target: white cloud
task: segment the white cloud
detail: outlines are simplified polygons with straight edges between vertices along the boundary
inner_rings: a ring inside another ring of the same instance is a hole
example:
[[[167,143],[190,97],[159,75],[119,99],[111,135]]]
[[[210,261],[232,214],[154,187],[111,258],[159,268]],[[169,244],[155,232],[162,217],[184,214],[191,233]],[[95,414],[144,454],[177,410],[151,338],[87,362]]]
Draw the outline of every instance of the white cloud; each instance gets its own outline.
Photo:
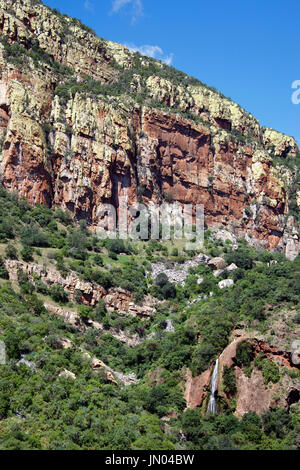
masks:
[[[94,8],[94,4],[89,0],[85,0],[84,4],[84,8],[88,11],[90,12],[94,12],[95,11]]]
[[[167,65],[171,66],[173,62],[174,54],[172,53],[170,54],[163,59],[163,60]]]
[[[129,12],[132,17],[132,23],[136,22],[137,18],[143,16],[144,12],[144,10],[142,0],[113,0],[112,5],[112,13],[118,13],[124,7],[128,6],[129,7]]]
[[[135,52],[139,52],[140,54],[160,60],[168,65],[171,65],[173,61],[174,55],[173,53],[169,54],[170,55],[165,56],[163,51],[161,47],[157,46],[148,45],[136,46],[135,44],[129,43],[131,44],[125,44],[125,45],[130,51]]]
[[[126,47],[133,52],[138,52],[142,54],[143,55],[155,58],[159,55],[161,55],[163,54],[163,50],[158,46],[154,46],[148,45],[137,46],[133,44],[126,44]]]

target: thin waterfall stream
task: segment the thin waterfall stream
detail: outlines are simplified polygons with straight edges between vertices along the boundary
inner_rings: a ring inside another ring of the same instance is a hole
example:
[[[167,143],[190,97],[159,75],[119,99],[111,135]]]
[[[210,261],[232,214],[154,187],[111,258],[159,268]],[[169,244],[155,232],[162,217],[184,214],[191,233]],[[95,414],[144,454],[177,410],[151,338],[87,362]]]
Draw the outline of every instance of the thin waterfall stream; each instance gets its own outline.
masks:
[[[215,397],[217,389],[218,381],[218,379],[219,359],[217,359],[214,369],[211,379],[211,393],[208,407],[207,411],[210,415],[211,414],[215,415],[217,411],[216,399]]]

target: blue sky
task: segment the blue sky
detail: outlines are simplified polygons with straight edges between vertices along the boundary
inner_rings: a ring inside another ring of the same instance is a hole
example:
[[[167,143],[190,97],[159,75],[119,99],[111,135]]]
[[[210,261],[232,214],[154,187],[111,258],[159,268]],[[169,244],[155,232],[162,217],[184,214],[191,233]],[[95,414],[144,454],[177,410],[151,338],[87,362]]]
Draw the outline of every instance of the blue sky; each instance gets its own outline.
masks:
[[[102,38],[125,44],[161,59],[181,70],[216,88],[226,96],[230,97],[258,118],[262,125],[273,128],[295,137],[300,146],[300,103],[296,105],[292,103],[292,83],[300,79],[300,48],[299,43],[300,21],[300,2],[288,0],[216,0],[212,1],[192,0],[181,1],[177,0],[45,0],[46,4],[80,20],[95,30]]]

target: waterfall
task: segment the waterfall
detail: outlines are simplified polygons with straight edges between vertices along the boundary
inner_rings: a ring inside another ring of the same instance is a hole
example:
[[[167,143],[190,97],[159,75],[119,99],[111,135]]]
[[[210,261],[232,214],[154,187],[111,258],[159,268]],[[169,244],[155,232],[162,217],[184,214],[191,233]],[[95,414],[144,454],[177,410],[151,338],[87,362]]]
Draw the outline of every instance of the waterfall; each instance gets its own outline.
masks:
[[[215,395],[217,390],[218,374],[219,359],[217,359],[213,373],[211,379],[211,394],[208,407],[207,412],[214,415],[217,411]]]

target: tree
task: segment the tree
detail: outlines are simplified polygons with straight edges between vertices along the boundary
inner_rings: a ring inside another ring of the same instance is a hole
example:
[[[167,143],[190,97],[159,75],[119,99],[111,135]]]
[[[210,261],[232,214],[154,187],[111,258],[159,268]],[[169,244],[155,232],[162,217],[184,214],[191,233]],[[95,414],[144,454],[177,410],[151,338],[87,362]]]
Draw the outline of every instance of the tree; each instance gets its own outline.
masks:
[[[79,229],[74,229],[69,235],[67,241],[69,248],[69,252],[71,256],[77,259],[85,260],[86,258],[87,239],[86,235],[85,230]]]
[[[5,267],[4,263],[2,258],[0,256],[0,278],[5,279],[9,279],[9,274]]]
[[[62,303],[66,303],[68,300],[68,294],[66,293],[61,285],[54,285],[49,288],[49,293],[52,298],[55,302]]]
[[[12,245],[7,245],[5,249],[5,257],[10,259],[14,260],[18,259],[18,253],[16,248]]]
[[[159,274],[158,274],[155,280],[155,285],[156,285],[161,288],[167,284],[168,280],[168,278],[166,274],[165,273],[161,273]]]
[[[224,392],[228,395],[233,395],[237,392],[236,381],[235,372],[233,367],[230,367],[230,368],[226,365],[225,365],[223,373],[223,382]]]
[[[161,289],[161,291],[165,299],[169,299],[177,297],[176,296],[176,289],[175,285],[170,282],[167,282]]]
[[[33,261],[33,255],[34,251],[32,247],[27,245],[24,245],[22,249],[20,254],[23,261],[28,262]]]
[[[211,361],[215,358],[216,352],[215,348],[210,344],[208,343],[204,343],[200,345],[195,349],[195,350],[192,357],[192,367],[196,374],[198,375],[205,371],[208,367]]]
[[[20,234],[23,245],[42,247],[46,247],[50,245],[49,244],[48,239],[46,234],[42,232],[36,224],[32,224],[22,228]]]

